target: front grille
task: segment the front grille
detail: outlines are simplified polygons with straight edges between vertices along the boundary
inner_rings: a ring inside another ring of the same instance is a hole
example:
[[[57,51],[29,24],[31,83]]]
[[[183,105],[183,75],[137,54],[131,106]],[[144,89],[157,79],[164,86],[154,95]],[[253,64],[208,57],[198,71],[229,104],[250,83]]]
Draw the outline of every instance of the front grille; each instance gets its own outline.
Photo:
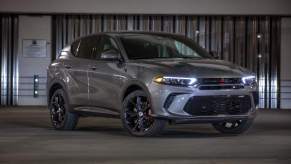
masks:
[[[214,85],[229,84],[240,84],[242,83],[241,78],[201,78],[203,79],[198,79],[199,84],[202,85]]]
[[[241,85],[202,85],[204,86],[200,86],[199,89],[202,90],[214,90],[229,89],[241,89],[245,87]]]
[[[251,106],[251,97],[246,95],[236,95],[228,96],[222,95],[220,96],[195,96],[189,99],[184,108],[184,111],[192,115],[197,115],[202,116],[211,115],[226,114],[235,115],[244,114],[248,112],[250,110]]]
[[[200,90],[214,90],[231,89],[241,89],[245,87],[242,84],[241,78],[200,78],[202,79],[198,79],[199,87]]]

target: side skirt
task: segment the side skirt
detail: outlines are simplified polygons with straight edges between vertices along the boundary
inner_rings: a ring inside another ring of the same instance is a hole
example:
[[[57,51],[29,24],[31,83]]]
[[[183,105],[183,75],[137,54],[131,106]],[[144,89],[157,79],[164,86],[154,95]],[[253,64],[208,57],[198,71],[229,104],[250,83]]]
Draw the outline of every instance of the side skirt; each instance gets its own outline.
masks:
[[[96,117],[101,117],[116,118],[120,118],[120,113],[119,113],[115,111],[113,111],[109,109],[97,107],[85,107],[81,106],[83,107],[74,107],[74,112],[79,114],[80,116],[87,117],[93,116]]]

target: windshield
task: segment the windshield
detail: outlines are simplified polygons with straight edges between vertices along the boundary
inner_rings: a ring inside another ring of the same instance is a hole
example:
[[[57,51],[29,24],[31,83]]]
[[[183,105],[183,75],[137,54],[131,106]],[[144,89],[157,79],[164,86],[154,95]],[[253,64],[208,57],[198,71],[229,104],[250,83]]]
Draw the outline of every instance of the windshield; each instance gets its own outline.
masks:
[[[136,35],[129,35],[121,36],[120,38],[129,59],[141,59],[164,58],[210,58],[207,52],[197,45],[193,40],[187,39],[183,37],[174,36],[166,37],[157,35],[141,34]]]

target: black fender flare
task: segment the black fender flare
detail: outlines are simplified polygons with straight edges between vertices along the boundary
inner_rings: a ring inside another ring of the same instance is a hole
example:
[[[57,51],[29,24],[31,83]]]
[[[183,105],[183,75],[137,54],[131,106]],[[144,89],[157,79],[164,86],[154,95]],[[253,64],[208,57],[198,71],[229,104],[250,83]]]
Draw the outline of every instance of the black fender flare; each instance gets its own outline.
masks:
[[[143,83],[137,80],[133,80],[129,82],[128,82],[126,86],[123,87],[120,97],[120,99],[121,105],[125,96],[125,94],[128,88],[130,88],[132,86],[136,86],[140,87],[143,91],[145,91],[147,95],[150,99],[151,101],[151,95],[149,91],[147,86]]]

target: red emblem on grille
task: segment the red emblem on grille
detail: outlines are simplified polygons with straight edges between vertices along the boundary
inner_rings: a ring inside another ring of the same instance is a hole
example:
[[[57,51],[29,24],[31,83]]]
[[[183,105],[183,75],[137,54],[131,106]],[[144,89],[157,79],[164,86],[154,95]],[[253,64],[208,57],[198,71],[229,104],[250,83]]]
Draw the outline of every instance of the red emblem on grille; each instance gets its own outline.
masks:
[[[223,78],[219,80],[220,85],[221,84],[224,84],[225,82],[225,80]]]

